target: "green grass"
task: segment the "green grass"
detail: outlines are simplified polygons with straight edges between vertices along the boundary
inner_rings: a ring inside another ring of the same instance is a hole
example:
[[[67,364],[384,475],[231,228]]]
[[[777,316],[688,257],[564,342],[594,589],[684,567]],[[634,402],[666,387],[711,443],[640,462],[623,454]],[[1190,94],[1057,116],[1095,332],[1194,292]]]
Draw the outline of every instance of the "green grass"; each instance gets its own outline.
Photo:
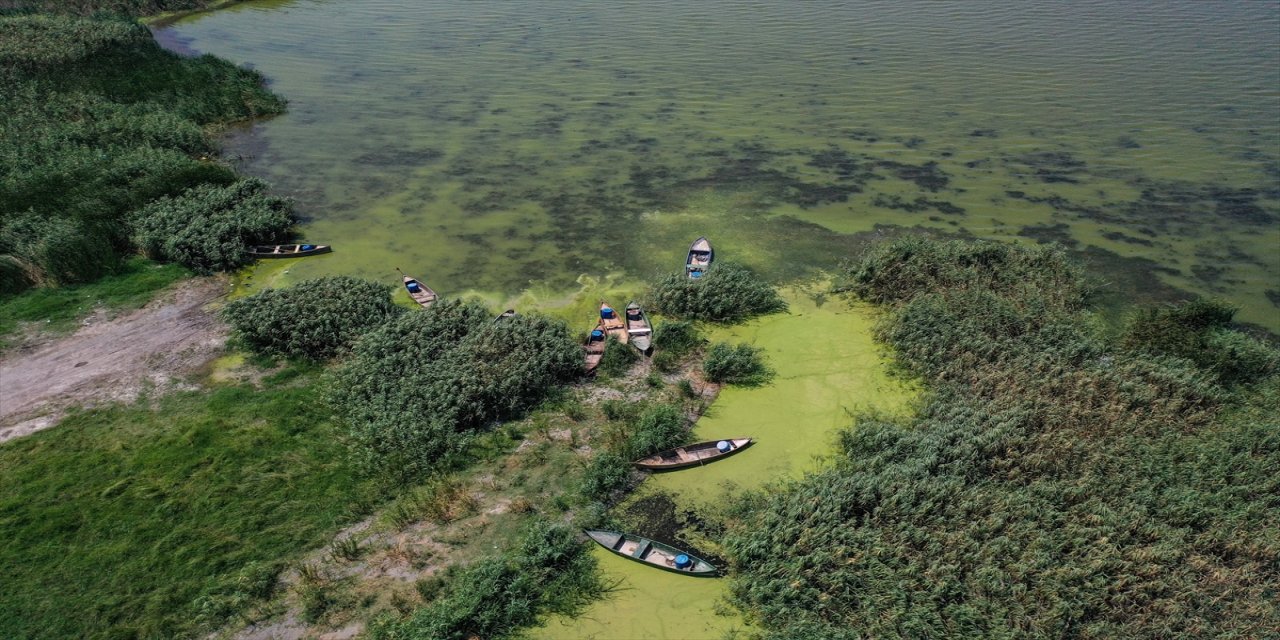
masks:
[[[369,480],[361,480],[348,465],[345,451],[315,397],[315,372],[308,369],[285,386],[282,378],[268,379],[266,391],[240,386],[167,396],[154,409],[141,404],[75,413],[56,428],[0,446],[0,568],[0,638],[165,638],[193,636],[271,593],[284,562],[298,552],[325,546],[339,527],[364,513],[379,495]]]
[[[178,265],[161,265],[142,258],[135,258],[125,263],[121,271],[92,283],[54,288],[39,288],[0,300],[0,352],[5,348],[7,340],[22,322],[45,322],[45,328],[52,330],[67,330],[98,307],[113,309],[130,309],[139,307],[152,299],[157,292],[190,275],[189,271]]]

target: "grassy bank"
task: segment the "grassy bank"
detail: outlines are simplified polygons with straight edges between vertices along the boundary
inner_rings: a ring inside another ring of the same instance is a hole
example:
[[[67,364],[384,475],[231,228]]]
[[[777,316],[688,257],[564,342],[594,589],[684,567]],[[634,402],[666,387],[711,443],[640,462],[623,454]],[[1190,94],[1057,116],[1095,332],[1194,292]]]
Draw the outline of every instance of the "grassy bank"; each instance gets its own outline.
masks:
[[[1280,463],[1280,391],[1274,350],[1228,328],[1230,310],[1207,302],[1134,315],[1118,338],[1103,330],[1083,306],[1086,291],[1078,268],[1059,251],[1019,249],[1005,245],[906,239],[879,247],[859,259],[849,273],[848,290],[892,308],[878,335],[896,351],[906,371],[932,387],[932,398],[911,421],[865,415],[843,436],[838,466],[742,501],[727,540],[737,601],[773,638],[944,637],[1261,637],[1280,623],[1274,595],[1280,589],[1276,465]]]
[[[370,480],[360,480],[350,467],[326,411],[317,408],[314,371],[290,369],[265,380],[266,389],[238,386],[168,396],[156,402],[89,411],[71,416],[53,429],[0,446],[0,557],[6,578],[0,582],[0,636],[11,638],[166,638],[190,636],[273,593],[279,573],[296,553],[326,544],[336,528],[368,511],[378,494]]]

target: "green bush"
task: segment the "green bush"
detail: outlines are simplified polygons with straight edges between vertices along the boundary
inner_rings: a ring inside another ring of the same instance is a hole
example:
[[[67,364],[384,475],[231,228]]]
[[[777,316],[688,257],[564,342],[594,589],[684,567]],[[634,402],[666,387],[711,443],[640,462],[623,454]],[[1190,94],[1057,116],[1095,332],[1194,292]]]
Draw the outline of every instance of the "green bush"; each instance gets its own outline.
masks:
[[[615,378],[624,376],[640,358],[633,348],[620,342],[612,336],[608,336],[605,352],[600,361],[597,371],[607,377]]]
[[[345,276],[336,276],[304,281],[285,289],[269,289],[228,303],[223,312],[224,318],[230,323],[237,338],[254,350],[261,353],[313,360],[326,360],[347,349],[362,335],[398,315],[403,310],[391,301],[389,286]]]
[[[248,245],[277,243],[286,240],[293,222],[290,201],[265,194],[267,185],[258,179],[248,178],[227,186],[203,185],[190,189],[175,198],[163,197],[132,213],[130,219],[134,241],[149,256],[158,260],[177,262],[197,272],[205,273],[236,268],[251,260],[246,254]]]
[[[409,313],[364,337],[355,347],[351,358],[333,373],[327,399],[351,429],[352,443],[367,468],[420,476],[449,463],[465,450],[473,433],[498,421],[518,417],[559,388],[581,375],[581,348],[562,323],[534,314],[523,314],[495,324],[489,311],[477,304],[444,300],[421,312]]]
[[[735,346],[727,343],[716,343],[711,348],[702,364],[703,372],[707,380],[712,382],[734,384],[746,386],[756,386],[766,383],[773,374],[764,362],[764,350],[744,343]]]
[[[623,452],[629,459],[634,460],[668,449],[678,446],[686,442],[689,432],[689,424],[679,406],[667,404],[657,404],[646,409],[635,422]]]
[[[1067,637],[1255,637],[1280,624],[1275,563],[1280,554],[1279,482],[1272,470],[1280,463],[1280,379],[1271,374],[1265,347],[1223,328],[1231,313],[1206,303],[1140,314],[1117,347],[1109,342],[1079,305],[1083,289],[1077,268],[1055,251],[916,239],[876,248],[851,267],[854,292],[893,305],[878,333],[906,368],[933,384],[933,394],[915,417],[898,422],[868,415],[841,436],[842,455],[833,466],[776,492],[743,499],[725,542],[734,570],[733,597],[760,620],[766,638]],[[1228,396],[1218,384],[1238,377],[1256,384]]]
[[[683,321],[669,321],[658,325],[654,330],[652,342],[658,351],[668,353],[677,358],[681,358],[701,348],[707,342],[701,336],[693,322]]]
[[[700,279],[691,279],[683,274],[673,274],[662,278],[651,286],[648,296],[648,306],[657,312],[677,318],[727,323],[737,322],[753,317],[786,310],[787,305],[773,287],[746,269],[732,264],[719,264]],[[660,339],[655,338],[655,344],[660,344]]]
[[[473,638],[502,638],[534,623],[539,615],[552,612],[570,614],[579,610],[583,604],[605,591],[595,561],[575,532],[562,523],[534,522],[523,535],[518,546],[501,557],[483,559],[464,569],[446,583],[441,593],[430,603],[403,622],[391,621],[373,627],[369,632],[373,640],[469,640]]]

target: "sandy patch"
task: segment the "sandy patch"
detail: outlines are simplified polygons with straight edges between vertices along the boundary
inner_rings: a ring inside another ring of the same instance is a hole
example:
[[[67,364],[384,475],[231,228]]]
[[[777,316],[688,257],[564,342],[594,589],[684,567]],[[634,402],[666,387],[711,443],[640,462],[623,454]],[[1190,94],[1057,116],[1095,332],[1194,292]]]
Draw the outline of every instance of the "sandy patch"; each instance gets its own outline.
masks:
[[[226,327],[206,307],[226,292],[226,282],[218,277],[188,280],[143,308],[110,320],[97,313],[86,321],[81,329],[69,336],[56,337],[0,358],[0,442],[23,436],[55,425],[69,406],[92,406],[135,399],[144,388],[170,388],[220,353],[226,338]]]

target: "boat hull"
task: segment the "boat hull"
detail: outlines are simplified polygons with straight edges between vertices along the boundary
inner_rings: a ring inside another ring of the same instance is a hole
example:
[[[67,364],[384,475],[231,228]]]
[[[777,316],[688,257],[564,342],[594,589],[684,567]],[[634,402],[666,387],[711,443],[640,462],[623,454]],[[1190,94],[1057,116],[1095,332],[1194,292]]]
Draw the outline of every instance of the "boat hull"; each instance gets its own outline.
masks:
[[[706,561],[685,551],[643,537],[618,532],[599,530],[585,530],[586,535],[613,553],[647,566],[682,575],[698,577],[715,577],[719,575],[718,569]],[[672,559],[679,555],[686,555],[690,561],[690,567],[685,569],[676,568]]]
[[[634,466],[646,470],[659,472],[666,471],[673,471],[707,464],[730,456],[750,446],[755,441],[751,438],[726,439],[734,445],[728,452],[720,452],[716,449],[716,445],[720,440],[702,442],[661,452],[652,456],[633,462]],[[694,455],[685,455],[689,453],[694,453]]]
[[[256,259],[280,259],[304,257],[332,252],[330,245],[315,245],[312,249],[302,250],[300,245],[295,244],[291,245],[262,245],[251,247],[246,254]]]

